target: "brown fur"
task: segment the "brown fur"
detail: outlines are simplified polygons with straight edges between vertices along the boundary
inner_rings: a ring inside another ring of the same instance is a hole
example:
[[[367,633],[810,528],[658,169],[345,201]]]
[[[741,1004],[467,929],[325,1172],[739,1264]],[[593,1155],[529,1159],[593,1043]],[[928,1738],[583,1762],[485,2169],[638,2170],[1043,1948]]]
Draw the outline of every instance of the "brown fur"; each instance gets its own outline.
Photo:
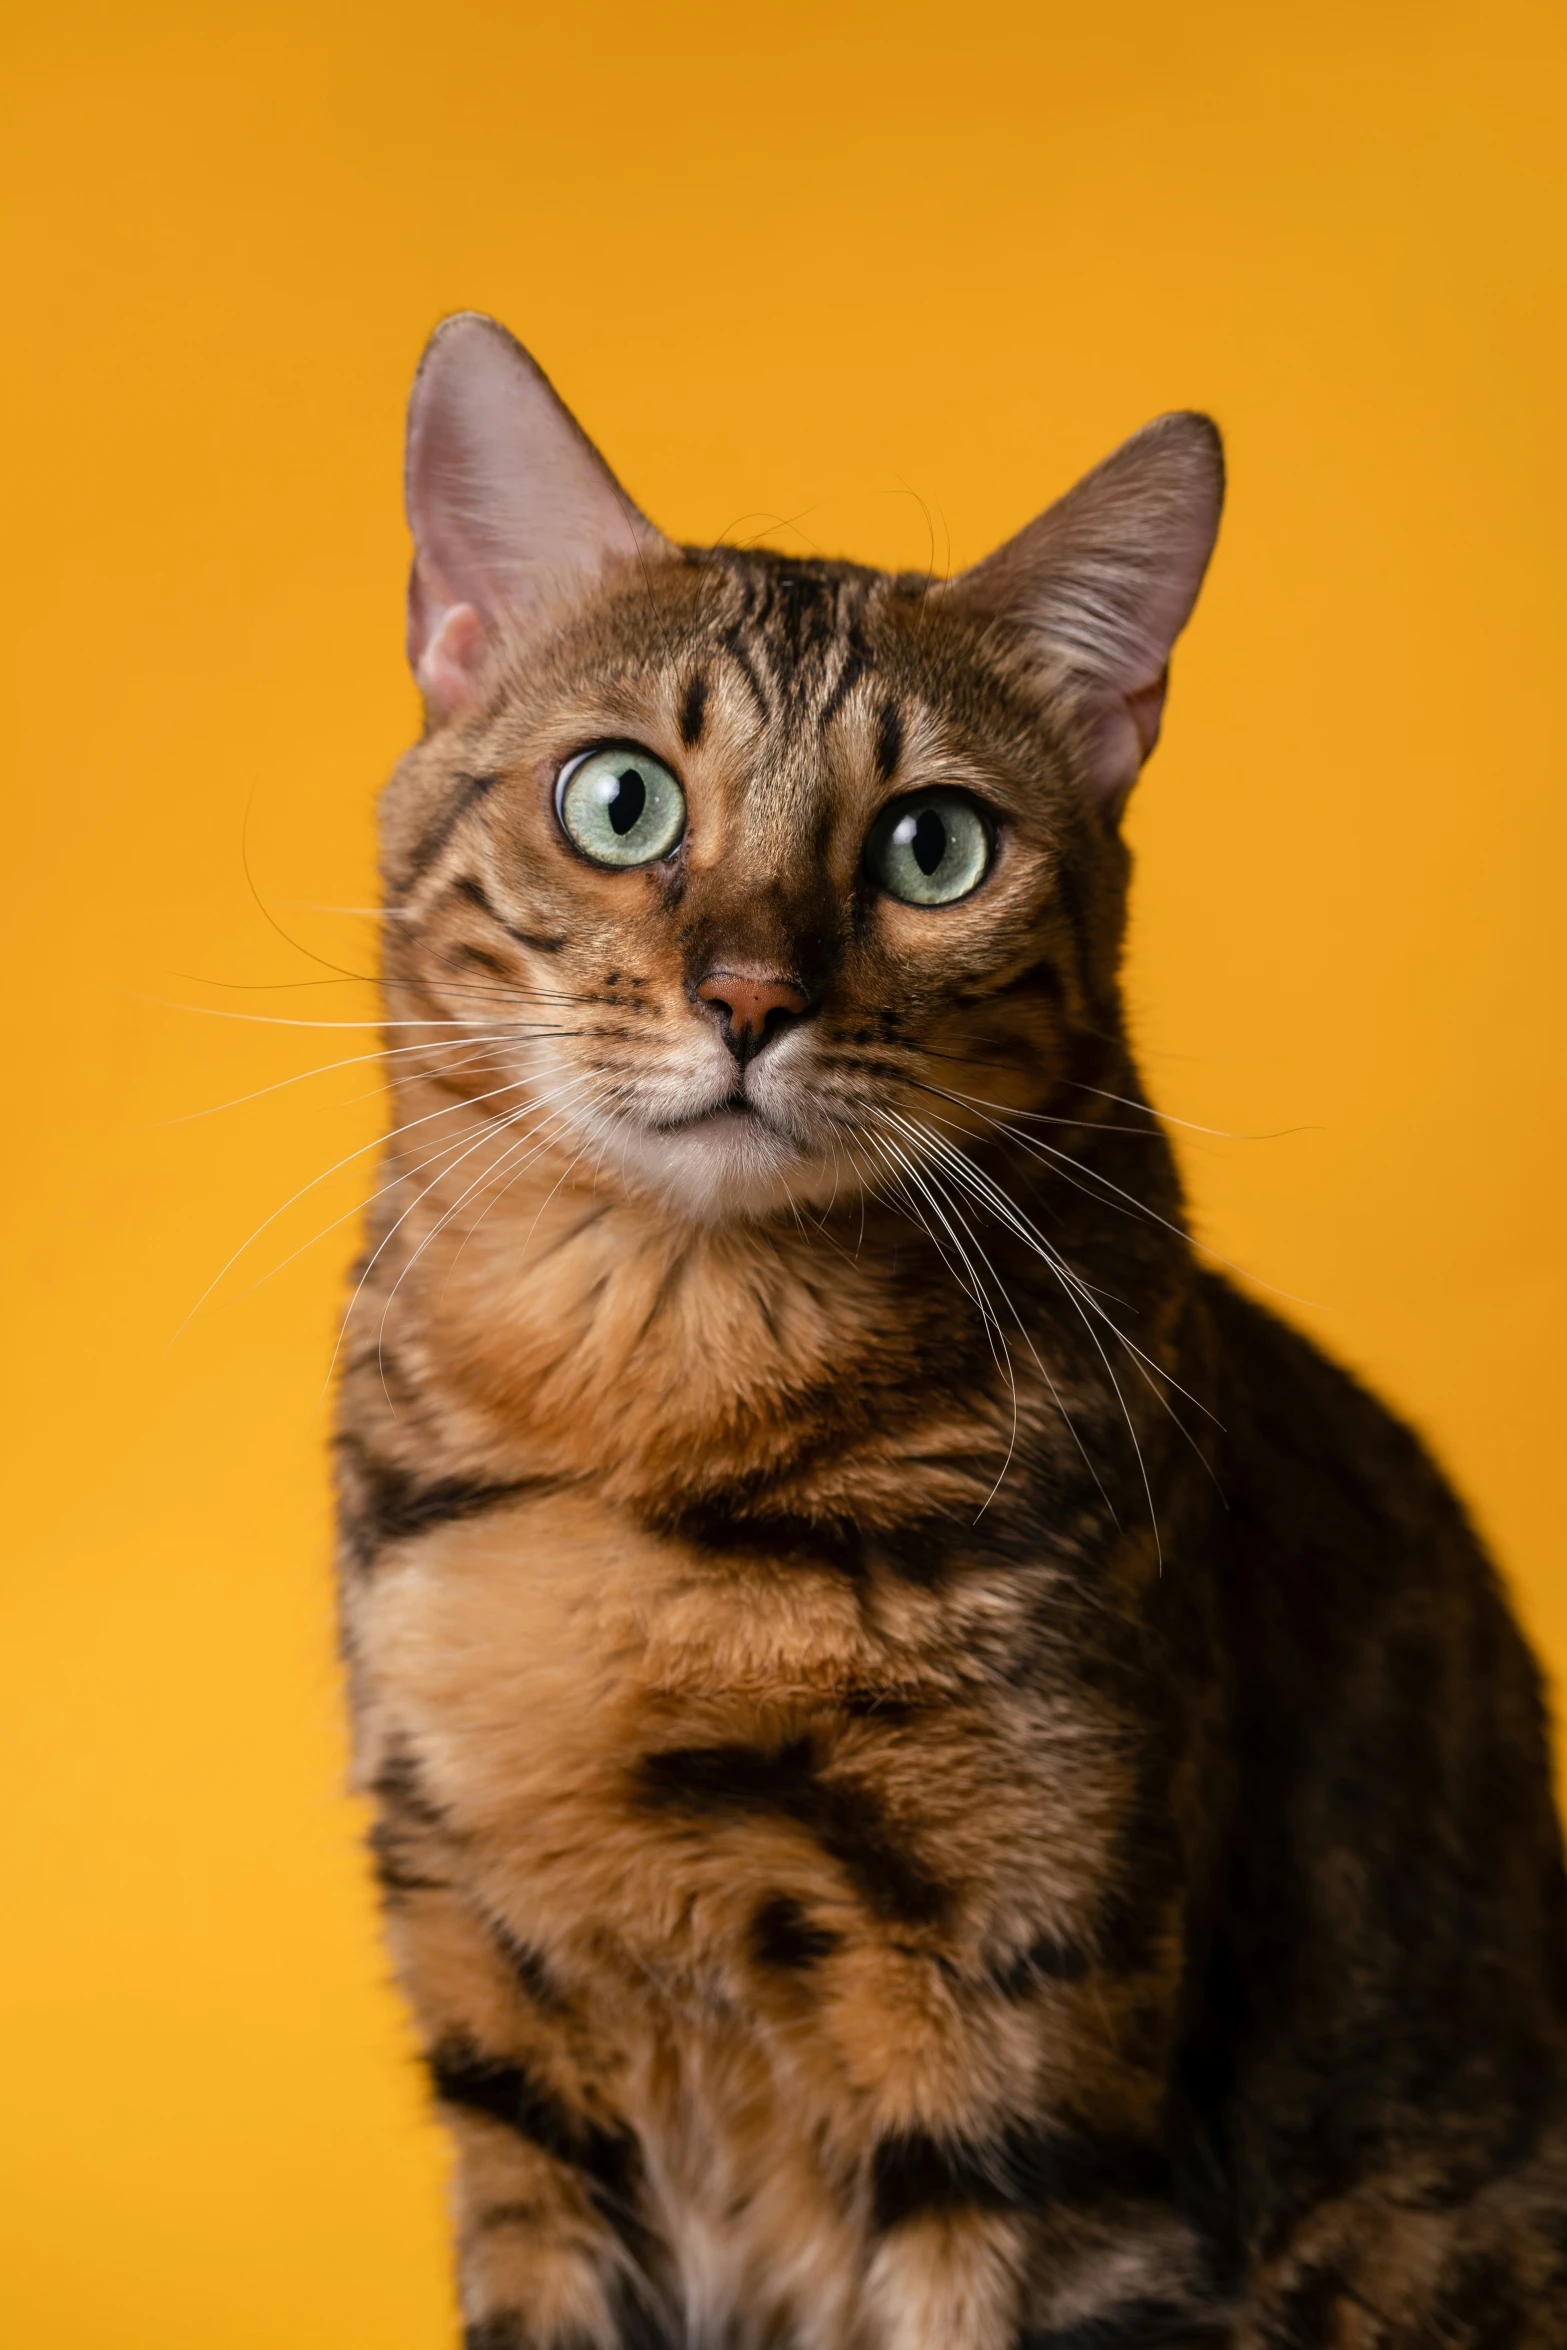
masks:
[[[1567,2340],[1563,1882],[1534,1671],[1457,1506],[1414,1441],[1338,1371],[1194,1264],[1172,1161],[1128,1059],[1115,986],[1128,858],[1091,784],[1084,703],[1028,662],[982,601],[841,565],[654,549],[492,637],[475,693],[407,756],[385,800],[386,994],[399,1117],[349,1322],[342,1413],[345,1641],[391,1941],[457,2149],[457,2214],[469,2350],[607,2350],[615,2344],[816,2350],[1137,2350],[1153,2345],[1547,2347]],[[727,962],[784,973],[812,1003],[793,1035],[794,1155],[649,1138],[648,1107],[712,1038],[695,983]],[[691,824],[678,855],[647,871],[594,868],[559,833],[553,775],[584,744],[641,743],[682,778]],[[982,792],[1000,827],[995,869],[971,899],[932,911],[876,897],[860,864],[867,827],[890,796],[936,781]]]

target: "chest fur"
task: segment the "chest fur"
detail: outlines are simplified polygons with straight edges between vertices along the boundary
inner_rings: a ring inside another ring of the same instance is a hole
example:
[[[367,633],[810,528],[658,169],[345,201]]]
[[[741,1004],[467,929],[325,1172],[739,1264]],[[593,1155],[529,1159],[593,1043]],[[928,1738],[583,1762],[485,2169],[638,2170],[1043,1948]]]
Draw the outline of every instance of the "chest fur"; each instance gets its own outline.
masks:
[[[350,1640],[360,1667],[366,1776],[400,1747],[417,1752],[431,1800],[449,1820],[488,1899],[569,1965],[617,1945],[625,1962],[677,1983],[730,1977],[762,1914],[814,1917],[818,1935],[876,1937],[975,1963],[1044,1918],[1064,1939],[1081,1929],[1080,1899],[1102,1875],[1122,1788],[1113,1726],[1071,1677],[1052,1690],[1015,1667],[1037,1644],[1033,1590],[958,1576],[933,1591],[874,1561],[855,1572],[807,1558],[739,1557],[659,1535],[579,1494],[542,1494],[430,1532],[391,1556],[350,1596]]]
[[[533,1415],[460,1481],[440,1475],[456,1449],[428,1409],[404,1411],[410,1483],[344,1580],[363,1784],[378,1797],[393,1950],[422,2015],[443,2097],[487,2114],[517,2065],[575,2112],[619,2117],[686,2306],[724,2340],[725,2313],[785,2300],[823,2342],[845,2339],[877,2197],[891,2192],[873,2150],[906,2148],[918,2178],[936,2124],[976,2148],[1011,2142],[1020,2115],[1067,2110],[1139,2140],[1152,2126],[1165,2054],[1155,1989],[1167,1965],[1166,1876],[1151,1883],[1153,1931],[1124,1936],[1126,1883],[1147,1868],[1149,1756],[1121,1644],[1134,1615],[1112,1597],[1140,1554],[1090,1540],[1045,1461],[1019,1458],[1003,1498],[983,1513],[971,1431],[939,1399],[759,1484],[717,1483],[707,1450],[690,1452],[690,1502],[625,1490],[643,1477],[558,1470]]]

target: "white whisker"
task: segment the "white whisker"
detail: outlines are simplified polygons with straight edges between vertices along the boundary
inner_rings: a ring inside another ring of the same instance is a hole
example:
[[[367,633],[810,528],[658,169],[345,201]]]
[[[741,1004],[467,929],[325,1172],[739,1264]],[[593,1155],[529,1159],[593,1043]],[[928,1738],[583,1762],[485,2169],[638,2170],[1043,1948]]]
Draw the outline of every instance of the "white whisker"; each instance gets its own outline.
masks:
[[[921,1171],[902,1151],[897,1154],[912,1180],[935,1208],[973,1282],[971,1293],[980,1300],[992,1356],[1007,1377],[1011,1407],[1011,1424],[1007,1451],[1000,1470],[976,1517],[976,1524],[1000,1488],[1015,1453],[1019,1427],[1019,1405],[1015,1374],[1003,1329],[964,1244],[955,1236],[947,1210],[958,1219],[985,1263],[990,1266],[960,1209],[943,1190],[928,1166]],[[991,1273],[1019,1324],[1016,1310],[991,1266]]]
[[[396,1173],[343,1213],[322,1227],[256,1279],[243,1294],[249,1295],[274,1278],[331,1232],[357,1217],[362,1216],[380,1200],[399,1189],[406,1181],[443,1161],[455,1164],[466,1149],[466,1137],[458,1136],[411,1163],[400,1165]],[[529,1105],[524,1104],[516,1114],[510,1113],[491,1121],[495,1131],[505,1131],[514,1121],[514,1116],[527,1116]],[[431,1183],[441,1180],[438,1172]],[[454,1109],[461,1106],[461,1102],[450,1105]]]
[[[885,1110],[881,1114],[947,1165],[953,1176],[1048,1266],[1081,1319],[1113,1388],[1133,1449],[1147,1504],[1156,1553],[1162,1568],[1162,1546],[1151,1484],[1135,1422],[1108,1355],[1090,1316],[1098,1318],[1132,1357],[1140,1376],[1177,1426],[1203,1457],[1154,1378],[1161,1379],[1201,1410],[1207,1410],[1129,1338],[1099,1304],[1090,1288],[1001,1188],[962,1151],[922,1123]]]
[[[495,1017],[492,1013],[459,1018],[433,1018],[389,1020],[380,1017],[356,1021],[307,1019],[290,1016],[240,1012],[224,1007],[199,1006],[151,996],[134,995],[131,1000],[196,1016],[210,1017],[252,1024],[279,1025],[298,1028],[384,1032],[395,1029],[471,1028]],[[534,1000],[567,1006],[594,1000],[535,991],[531,991]],[[526,1023],[506,1023],[509,1033],[515,1034],[520,1027],[526,1032]],[[545,1030],[545,1034],[580,1032]]]
[[[435,1053],[459,1054],[487,1045],[508,1043],[515,1040],[509,1032],[501,1032],[492,1037],[461,1038],[422,1044],[379,1049],[347,1057],[281,1078],[240,1097],[155,1122],[157,1129],[187,1123],[248,1104],[311,1078],[370,1063],[379,1063],[396,1057]]]
[[[1148,1205],[1085,1162],[1021,1131],[1013,1119],[1039,1116],[1034,1113],[1015,1112],[1000,1118],[987,1116],[983,1122],[1050,1165],[1051,1170],[1104,1206],[1123,1202],[1120,1212],[1135,1213],[1157,1224],[1210,1261],[1290,1303],[1310,1307],[1316,1303],[1270,1283],[1219,1253],[1187,1230]],[[959,1094],[913,1079],[903,1079],[919,1089],[961,1105],[982,1107],[982,1097]],[[1081,1178],[1087,1178],[1115,1196],[1114,1200],[1100,1199],[1100,1195],[1088,1190]],[[1138,1134],[1144,1130],[1095,1126],[1092,1131]],[[1050,1122],[1070,1125],[1082,1123],[1063,1120]],[[1105,1099],[1121,1100],[1125,1097],[1106,1095]],[[1219,1130],[1199,1129],[1213,1134]]]
[[[515,1079],[487,1093],[471,1097],[466,1096],[392,1130],[391,1135],[376,1137],[348,1153],[297,1190],[262,1221],[216,1273],[175,1330],[168,1344],[172,1347],[233,1266],[265,1231],[303,1197],[359,1158],[404,1134],[437,1119],[516,1089],[524,1080]]]
[[[494,1122],[483,1132],[446,1167],[441,1168],[389,1228],[364,1266],[342,1319],[337,1340],[327,1369],[326,1385],[330,1384],[352,1314],[374,1267],[400,1228],[441,1180],[486,1143],[529,1117],[546,1102],[580,1088],[591,1081],[589,1077],[583,1076],[569,1081],[547,1096],[534,1096],[503,1120]],[[420,1243],[400,1273],[383,1307],[378,1336],[378,1360],[380,1358],[386,1315],[402,1281],[423,1250],[477,1185],[473,1185],[446,1211]],[[407,1177],[401,1173],[386,1189],[394,1188]]]

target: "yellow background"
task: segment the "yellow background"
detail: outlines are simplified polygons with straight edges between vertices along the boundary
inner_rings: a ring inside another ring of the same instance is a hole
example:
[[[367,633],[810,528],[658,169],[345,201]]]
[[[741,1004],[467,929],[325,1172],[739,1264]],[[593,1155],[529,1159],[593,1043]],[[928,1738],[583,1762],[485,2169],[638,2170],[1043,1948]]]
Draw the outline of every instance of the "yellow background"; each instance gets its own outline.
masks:
[[[27,8],[11,0],[0,152],[12,238],[3,323],[7,1037],[5,1518],[0,2333],[35,2350],[434,2350],[450,2341],[439,2153],[377,1947],[348,1803],[330,1620],[321,1394],[351,1223],[360,1159],[278,1216],[174,1336],[224,1260],[292,1193],[375,1132],[374,1070],[347,1066],[208,1117],[190,1114],[369,1048],[365,1019],[367,957],[371,882],[370,798],[416,717],[401,661],[400,407],[424,332],[449,307],[490,307],[527,339],[650,512],[679,536],[764,534],[904,565],[971,560],[1153,412],[1207,405],[1228,435],[1232,505],[1132,826],[1141,864],[1130,990],[1157,1097],[1209,1133],[1183,1141],[1201,1230],[1419,1419],[1463,1481],[1553,1665],[1567,1664],[1560,1516],[1563,791],[1563,49],[1556,6],[1351,4],[719,5],[457,1]]]

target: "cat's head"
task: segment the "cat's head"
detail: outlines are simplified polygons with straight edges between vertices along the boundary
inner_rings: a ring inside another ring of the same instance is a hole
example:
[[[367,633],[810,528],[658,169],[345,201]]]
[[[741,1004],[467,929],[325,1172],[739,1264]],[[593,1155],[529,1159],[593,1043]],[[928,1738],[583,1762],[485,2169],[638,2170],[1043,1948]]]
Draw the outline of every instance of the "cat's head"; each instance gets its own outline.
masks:
[[[387,982],[398,1017],[433,1022],[455,1082],[492,1103],[551,1162],[701,1217],[765,1217],[917,1179],[918,1167],[998,1116],[1084,1106],[1084,1087],[1119,1033],[1115,983],[1126,871],[1116,818],[1158,731],[1171,646],[1192,607],[1216,532],[1223,490],[1219,438],[1203,416],[1172,414],[1147,427],[985,562],[945,583],[770,553],[674,546],[636,509],[526,353],[493,321],[463,314],[439,328],[420,367],[409,416],[408,507],[415,542],[408,644],[429,724],[386,796]]]

